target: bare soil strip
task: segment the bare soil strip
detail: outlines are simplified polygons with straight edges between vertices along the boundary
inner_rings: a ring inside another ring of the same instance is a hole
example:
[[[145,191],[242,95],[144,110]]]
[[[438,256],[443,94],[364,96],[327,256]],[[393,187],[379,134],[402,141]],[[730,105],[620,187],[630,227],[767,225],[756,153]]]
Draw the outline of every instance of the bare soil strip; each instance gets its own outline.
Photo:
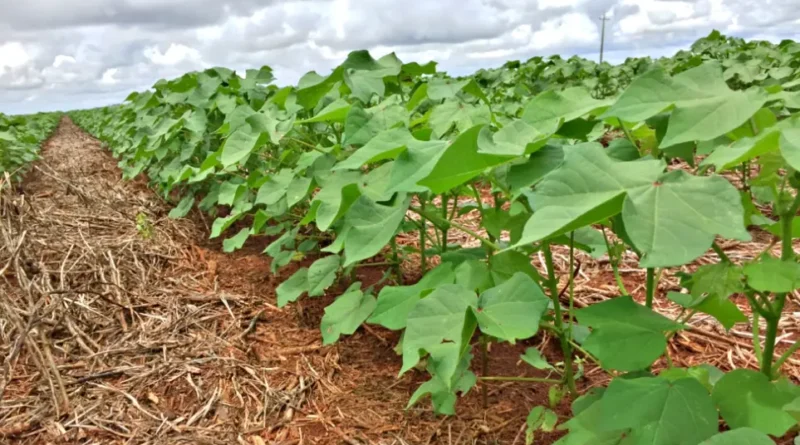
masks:
[[[372,326],[332,346],[322,346],[318,328],[323,309],[347,283],[343,283],[323,298],[304,301],[282,311],[275,307],[274,287],[293,272],[292,267],[273,277],[267,257],[260,252],[268,240],[256,240],[234,255],[223,254],[207,240],[206,226],[201,217],[176,221],[166,217],[171,207],[139,181],[123,182],[115,160],[93,139],[65,117],[53,137],[43,146],[42,157],[22,184],[1,184],[0,211],[0,442],[20,444],[66,443],[129,444],[424,444],[523,443],[525,415],[532,406],[548,404],[547,386],[494,382],[488,386],[487,410],[478,387],[458,402],[458,417],[435,417],[427,402],[405,411],[408,397],[426,377],[417,371],[397,378],[401,360],[392,350],[398,339],[396,334]],[[701,322],[672,340],[669,351],[675,364],[714,363],[726,369],[754,365],[746,328],[737,336],[718,335],[713,321]],[[492,375],[535,376],[535,371],[517,359],[527,346],[540,347],[551,361],[559,361],[557,347],[544,333],[521,345],[493,345],[488,366]],[[614,278],[589,257],[581,257],[583,267],[576,283],[578,305],[615,296]],[[587,362],[582,387],[603,384],[609,377]],[[361,267],[356,278],[369,286],[383,276],[379,267]],[[800,312],[782,328],[785,344],[797,337]],[[640,298],[642,277],[623,271],[627,288]],[[559,436],[555,433],[536,436],[536,444],[549,444]],[[567,270],[564,252],[556,257],[559,269]],[[663,292],[676,284],[668,278],[659,291]],[[561,402],[558,412],[567,416],[569,407]]]

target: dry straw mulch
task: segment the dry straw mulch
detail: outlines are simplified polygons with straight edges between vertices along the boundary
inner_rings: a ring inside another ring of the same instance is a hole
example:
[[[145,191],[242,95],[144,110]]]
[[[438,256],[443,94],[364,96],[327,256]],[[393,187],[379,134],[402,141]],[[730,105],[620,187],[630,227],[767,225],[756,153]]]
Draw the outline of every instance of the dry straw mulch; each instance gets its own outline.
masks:
[[[332,346],[322,346],[318,327],[323,310],[348,283],[340,283],[320,300],[304,300],[282,311],[275,307],[274,288],[298,266],[290,266],[277,277],[270,273],[269,259],[260,252],[268,240],[254,239],[237,254],[223,254],[207,241],[206,224],[196,219],[172,220],[167,217],[170,208],[140,181],[122,181],[115,160],[94,140],[66,118],[43,148],[41,159],[21,184],[0,178],[0,391],[0,443],[163,444],[426,444],[521,443],[526,412],[533,406],[547,403],[547,387],[504,382],[488,384],[488,411],[478,388],[458,401],[458,417],[434,417],[427,401],[405,412],[408,397],[427,376],[412,371],[399,378],[400,358],[391,350],[398,340],[397,334],[370,326]],[[698,316],[670,342],[670,356],[676,365],[711,363],[724,368],[755,367],[749,326],[738,325],[728,334],[711,318]],[[606,259],[597,260],[579,252],[580,271],[574,282],[577,307],[619,295]],[[559,361],[558,343],[542,333],[526,343],[492,345],[489,360],[491,375],[535,376],[536,372],[517,359],[527,346],[540,347],[551,361]],[[726,253],[735,261],[750,259],[773,241],[762,232],[754,232],[755,242],[725,244]],[[780,333],[780,352],[800,336],[800,305],[795,294]],[[644,274],[631,253],[620,268],[626,286],[636,299],[643,299]],[[663,298],[668,290],[677,290],[676,269],[662,274],[657,310],[674,317],[680,310]],[[586,361],[586,377],[580,383],[582,388],[604,384],[610,376]],[[368,285],[382,279],[380,267],[362,267],[355,278]],[[568,250],[559,246],[554,251],[555,265],[561,277],[568,276]],[[408,282],[419,276],[419,261],[412,255],[403,267]],[[477,211],[459,217],[460,224],[481,233]],[[454,228],[447,234],[450,242],[474,246],[474,240]],[[418,247],[419,235],[412,232],[400,238],[400,244]],[[795,380],[800,376],[800,360],[791,359],[788,370]],[[559,434],[537,436],[537,444],[552,443]],[[715,259],[712,252],[684,270]],[[545,274],[543,262],[534,258],[533,265]],[[484,202],[491,202],[491,194],[482,189]],[[557,411],[568,416],[568,402]]]

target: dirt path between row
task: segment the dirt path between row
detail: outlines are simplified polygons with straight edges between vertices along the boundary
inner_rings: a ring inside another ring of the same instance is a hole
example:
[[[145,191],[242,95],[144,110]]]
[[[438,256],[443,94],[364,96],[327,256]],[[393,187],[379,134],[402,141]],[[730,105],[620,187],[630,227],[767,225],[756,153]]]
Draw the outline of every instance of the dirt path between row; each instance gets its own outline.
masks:
[[[201,219],[169,220],[170,207],[141,181],[124,182],[115,161],[98,142],[66,118],[42,149],[42,158],[21,184],[4,185],[0,203],[2,247],[0,259],[0,442],[26,444],[64,443],[99,444],[215,444],[522,443],[524,419],[528,409],[547,400],[546,388],[501,383],[490,387],[487,411],[477,390],[458,402],[458,417],[435,417],[427,402],[406,411],[407,398],[426,377],[414,371],[397,379],[401,359],[391,350],[397,340],[395,333],[374,329],[360,331],[334,346],[322,346],[318,328],[323,309],[334,297],[311,300],[282,311],[275,307],[274,288],[292,270],[282,271],[282,277],[271,276],[268,258],[252,246],[229,256],[210,245]],[[521,376],[525,371],[516,358],[526,345],[493,349],[490,364],[497,373]],[[552,438],[537,436],[537,443],[550,443]],[[369,282],[368,267],[359,278]]]

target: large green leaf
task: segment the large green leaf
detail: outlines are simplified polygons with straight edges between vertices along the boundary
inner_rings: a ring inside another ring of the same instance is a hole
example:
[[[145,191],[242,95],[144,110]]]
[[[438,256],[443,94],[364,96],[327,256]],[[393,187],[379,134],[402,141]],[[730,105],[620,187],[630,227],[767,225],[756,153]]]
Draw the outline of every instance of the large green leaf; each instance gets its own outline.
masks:
[[[626,191],[630,189],[652,185],[660,175],[663,169],[663,163],[656,160],[648,160],[625,162],[615,160],[609,157],[599,143],[585,143],[569,147],[564,147],[564,160],[560,167],[548,174],[538,185],[532,197],[533,201],[534,213],[526,224],[521,238],[517,245],[525,244],[566,233],[581,227],[607,219],[621,211]]]
[[[744,369],[738,369],[728,373],[717,382],[713,389],[712,396],[723,418],[732,429],[747,427],[753,428],[764,433],[779,437],[783,435],[792,427],[797,424],[796,420],[782,408],[796,397],[790,392],[781,390],[764,375],[756,371]]]
[[[447,141],[418,141],[408,145],[408,149],[400,154],[394,163],[387,188],[385,193],[406,192],[421,192],[427,190],[426,188],[416,184],[421,180],[425,178],[429,175],[436,165],[438,160],[442,157],[447,145]]]
[[[427,368],[431,376],[431,380],[424,383],[412,394],[407,405],[408,408],[414,405],[426,395],[430,395],[436,413],[446,415],[454,415],[456,398],[457,393],[465,394],[477,383],[477,378],[469,369],[470,362],[472,358],[472,354],[466,353],[460,360],[452,376],[446,376],[436,370],[435,363],[429,363]]]
[[[603,109],[611,103],[610,99],[600,100],[593,99],[588,90],[582,87],[573,87],[562,91],[548,90],[534,97],[525,107],[521,119],[542,133],[551,134],[555,132],[561,124]]]
[[[441,285],[452,284],[456,281],[451,263],[443,263],[432,270],[426,273],[420,281],[413,285],[407,286],[386,286],[382,288],[378,296],[376,307],[368,322],[382,325],[388,329],[397,330],[405,328],[408,314],[421,298],[427,293]]]
[[[350,109],[345,122],[343,145],[363,145],[367,143],[377,135],[383,131],[394,127],[399,124],[408,125],[408,113],[406,109],[400,105],[393,103],[388,103],[365,110],[360,105],[355,105]]]
[[[662,175],[655,183],[629,190],[628,197],[624,204],[622,213],[627,233],[634,245],[644,255],[639,264],[643,267],[660,267],[681,265],[689,262],[703,254],[711,245],[716,235],[748,241],[750,237],[744,225],[744,212],[738,192],[727,180],[719,176],[695,177],[679,169]]]
[[[783,261],[777,258],[765,255],[755,262],[744,265],[744,272],[749,286],[761,292],[792,292],[793,290],[800,289],[800,264],[793,261]]]
[[[365,164],[377,162],[382,160],[395,158],[406,149],[406,143],[413,143],[413,137],[406,128],[400,127],[382,131],[346,159],[334,166],[331,170],[353,169],[357,169]]]
[[[515,120],[498,131],[493,134],[488,126],[483,127],[478,138],[478,154],[484,154],[506,156],[520,156],[532,153],[544,146],[551,134],[541,132],[529,124],[521,120]]]
[[[429,117],[428,121],[433,133],[436,137],[440,137],[446,134],[454,125],[458,131],[463,132],[478,125],[487,124],[491,122],[491,112],[487,105],[481,104],[473,104],[454,99],[448,100],[434,108]]]
[[[646,307],[638,304],[629,296],[622,296],[575,311],[579,322],[592,328],[592,332],[582,346],[599,359],[603,368],[624,371],[634,371],[645,369],[664,353],[667,344],[664,332],[680,329],[682,325],[668,319]]]
[[[449,190],[470,180],[489,168],[493,167],[513,159],[513,156],[499,156],[479,153],[478,136],[484,126],[478,125],[460,134],[447,148],[441,156],[430,174],[417,184],[428,187],[434,193],[438,194]]]
[[[265,142],[266,137],[261,137],[261,134],[253,132],[249,126],[242,126],[234,132],[227,138],[222,146],[220,160],[223,167],[228,167],[237,163],[247,158],[249,154]]]
[[[718,416],[711,397],[706,389],[697,380],[689,378],[671,382],[657,377],[646,377],[633,379],[617,378],[612,381],[601,400],[602,416],[602,430],[611,432],[629,428],[629,444],[674,445],[686,445],[697,444],[718,432]]]
[[[419,301],[409,313],[403,340],[403,363],[400,373],[404,373],[415,366],[420,360],[422,351],[429,352],[434,360],[445,361],[449,359],[452,364],[458,363],[459,353],[469,340],[464,338],[468,309],[475,306],[477,302],[477,297],[474,292],[460,285],[454,284],[446,284],[439,287],[425,298]],[[449,381],[455,369],[454,365],[450,373],[441,375],[443,379]]]
[[[319,296],[323,295],[325,290],[333,284],[340,264],[340,257],[336,255],[330,255],[317,260],[309,267],[307,275],[308,291],[309,296]]]
[[[315,217],[317,225],[320,230],[325,231],[338,219],[345,214],[348,209],[356,200],[360,194],[357,183],[361,176],[360,172],[338,171],[327,177],[321,189],[315,196],[313,202],[319,202]]]
[[[375,297],[368,293],[364,294],[360,288],[361,283],[357,282],[352,284],[344,294],[340,296],[330,305],[325,308],[325,313],[322,318],[320,327],[323,339],[323,344],[330,344],[336,342],[341,335],[352,335],[365,320],[369,317],[376,305]]]
[[[344,245],[345,257],[345,267],[356,262],[373,256],[386,246],[395,235],[398,227],[403,220],[411,199],[397,199],[395,205],[387,206],[378,204],[363,194],[350,208],[345,216],[345,222],[349,227]]]
[[[701,445],[774,445],[775,443],[770,437],[763,433],[751,428],[738,428],[738,429],[727,431],[717,434],[700,444]]]
[[[290,278],[284,281],[276,288],[277,302],[278,307],[282,307],[291,302],[295,301],[305,292],[309,289],[308,278],[308,268],[301,268],[294,273]]]
[[[517,272],[511,278],[499,285],[487,290],[480,295],[477,306],[474,310],[481,332],[512,343],[519,339],[531,338],[538,330],[540,318],[547,308],[550,300],[535,281],[529,276],[521,272]]]
[[[715,63],[707,63],[683,72],[671,78],[660,68],[653,69],[636,78],[604,115],[604,117],[616,117],[629,122],[642,121],[674,106],[665,137],[661,140],[660,147],[667,147],[685,142],[710,140],[735,129],[752,116],[763,106],[768,97],[761,90],[733,91],[725,83],[720,66]]]

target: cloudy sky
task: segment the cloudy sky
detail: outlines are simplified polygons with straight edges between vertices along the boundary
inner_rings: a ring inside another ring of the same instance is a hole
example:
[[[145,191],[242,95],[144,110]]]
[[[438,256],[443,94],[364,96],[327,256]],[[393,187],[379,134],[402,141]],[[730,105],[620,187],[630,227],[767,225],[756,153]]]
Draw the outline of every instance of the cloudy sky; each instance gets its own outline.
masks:
[[[304,73],[313,69],[324,74],[341,62],[351,49],[369,49],[375,56],[394,51],[404,61],[439,61],[439,68],[457,75],[498,65],[509,59],[524,59],[536,55],[551,55],[597,57],[600,31],[599,15],[610,15],[606,33],[606,59],[616,63],[628,56],[668,56],[716,28],[729,35],[778,41],[783,38],[799,39],[800,11],[796,0],[760,0],[755,8],[750,0],[261,0],[2,0],[0,19],[0,112],[15,113],[93,107],[121,101],[130,91],[145,89],[159,79],[175,77],[183,72],[222,65],[236,70],[271,65],[280,84],[294,83]]]

